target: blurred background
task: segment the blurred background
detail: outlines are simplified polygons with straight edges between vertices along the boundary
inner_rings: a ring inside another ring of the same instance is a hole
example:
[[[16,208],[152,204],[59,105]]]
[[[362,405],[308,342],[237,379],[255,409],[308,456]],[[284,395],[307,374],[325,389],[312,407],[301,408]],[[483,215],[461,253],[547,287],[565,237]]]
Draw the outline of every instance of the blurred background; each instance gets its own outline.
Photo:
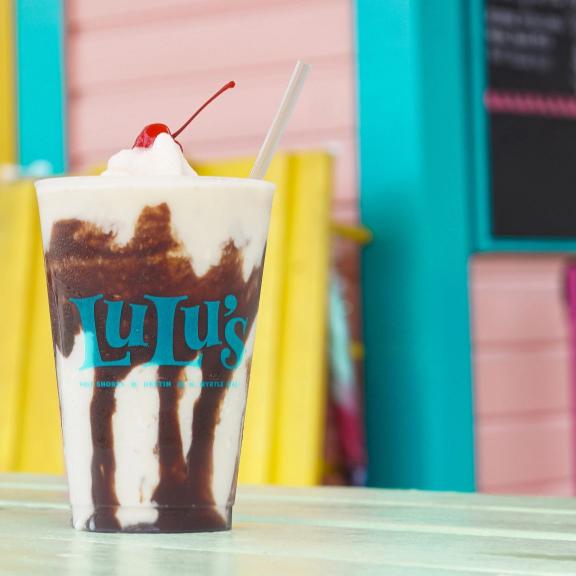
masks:
[[[130,146],[144,125],[155,121],[178,127],[217,87],[234,78],[238,86],[192,124],[179,140],[199,173],[246,176],[298,58],[314,67],[268,177],[277,184],[240,471],[240,482],[298,485],[331,484],[572,496],[576,489],[574,419],[576,288],[576,57],[576,2],[569,0],[145,0],[0,0],[0,471],[63,472],[57,398],[33,178],[50,174],[97,174],[112,153]]]

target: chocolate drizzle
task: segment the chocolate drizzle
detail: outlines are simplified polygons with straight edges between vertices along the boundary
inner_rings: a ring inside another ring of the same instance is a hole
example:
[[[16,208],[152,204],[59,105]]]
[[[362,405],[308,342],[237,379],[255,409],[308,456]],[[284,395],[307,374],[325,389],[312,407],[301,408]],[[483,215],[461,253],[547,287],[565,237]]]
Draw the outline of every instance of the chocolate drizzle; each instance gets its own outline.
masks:
[[[75,219],[58,221],[53,225],[46,265],[54,344],[66,358],[71,354],[75,337],[81,330],[80,316],[69,298],[83,298],[103,293],[104,299],[95,304],[96,334],[104,334],[106,319],[106,301],[119,300],[136,304],[149,304],[145,296],[186,296],[185,306],[196,305],[206,301],[222,300],[229,294],[236,296],[238,304],[235,313],[246,318],[248,335],[257,311],[261,280],[261,267],[253,269],[248,279],[242,279],[242,252],[231,240],[223,247],[220,262],[199,278],[195,273],[192,263],[171,231],[169,207],[164,203],[157,206],[144,208],[139,217],[133,238],[125,245],[117,244],[114,233],[104,231],[93,224]],[[202,379],[224,382],[226,386],[202,388],[193,410],[191,447],[184,458],[178,416],[178,405],[182,392],[176,383],[185,379],[183,366],[158,366],[157,379],[171,384],[158,388],[159,400],[158,453],[160,480],[152,498],[159,512],[156,523],[127,528],[133,531],[185,531],[226,529],[229,521],[216,511],[212,489],[214,440],[222,403],[233,372],[222,365],[218,346],[203,349]],[[115,464],[112,418],[115,411],[115,389],[97,387],[96,382],[123,380],[133,368],[149,361],[156,346],[157,320],[154,313],[147,313],[144,325],[144,346],[131,348],[131,366],[109,366],[95,369],[90,414],[93,447],[92,468],[92,495],[95,512],[87,524],[91,529],[115,531],[121,529],[115,514],[119,505],[115,487]],[[180,360],[193,361],[196,354],[185,345],[183,314],[177,312],[174,321],[174,355]],[[99,338],[101,357],[108,362],[121,358],[127,350],[109,347],[104,338]],[[126,305],[122,311],[120,333],[123,338],[130,333],[130,308]],[[207,326],[205,315],[200,315],[199,334],[206,334]],[[229,500],[230,505],[234,499],[236,470]]]

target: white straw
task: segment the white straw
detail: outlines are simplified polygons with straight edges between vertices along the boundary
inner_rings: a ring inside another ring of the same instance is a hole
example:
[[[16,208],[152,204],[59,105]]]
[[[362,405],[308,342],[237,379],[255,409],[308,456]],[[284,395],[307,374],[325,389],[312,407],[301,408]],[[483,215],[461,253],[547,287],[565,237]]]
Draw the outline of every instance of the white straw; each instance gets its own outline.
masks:
[[[264,178],[268,169],[270,163],[277,148],[289,119],[292,113],[310,69],[310,65],[298,61],[295,67],[279,108],[259,152],[250,174],[250,178],[260,179]]]

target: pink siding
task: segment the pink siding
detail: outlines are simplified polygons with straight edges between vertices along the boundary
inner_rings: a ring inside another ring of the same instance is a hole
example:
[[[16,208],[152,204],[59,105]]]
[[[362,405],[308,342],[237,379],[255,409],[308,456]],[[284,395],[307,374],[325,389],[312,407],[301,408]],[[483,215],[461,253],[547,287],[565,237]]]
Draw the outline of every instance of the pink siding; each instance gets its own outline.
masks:
[[[568,370],[570,359],[567,346],[555,344],[536,347],[507,345],[502,345],[499,350],[491,349],[489,345],[476,342],[475,369],[476,413],[481,417],[506,416],[512,413],[523,414],[527,413],[564,411],[570,402],[570,375]],[[482,314],[482,309],[477,305],[478,314]]]
[[[235,79],[239,86],[198,119],[181,139],[191,156],[200,160],[254,154],[270,122],[295,59],[305,59],[314,67],[299,107],[285,137],[284,148],[329,148],[336,156],[334,213],[345,219],[356,219],[357,205],[355,83],[352,0],[152,0],[101,2],[90,0],[70,0],[68,7],[69,140],[72,167],[79,169],[101,162],[118,149],[129,146],[143,125],[160,120],[177,127],[204,98],[229,79]],[[568,334],[562,292],[562,262],[561,258],[506,256],[481,256],[471,264],[479,486],[482,491],[566,495],[574,493]]]
[[[574,447],[572,427],[572,401],[568,319],[564,291],[565,260],[560,257],[487,255],[474,258],[471,267],[471,273],[478,468],[478,484],[481,491],[490,492],[567,495],[574,493]]]
[[[352,0],[234,0],[154,0],[101,2],[74,0],[69,3],[68,67],[70,160],[75,169],[103,162],[114,151],[130,145],[144,124],[158,120],[177,127],[204,98],[229,79],[236,79],[238,86],[197,119],[180,139],[189,154],[199,160],[255,154],[272,118],[294,63],[298,59],[309,61],[314,68],[284,141],[284,148],[319,148],[332,150],[337,158],[335,178],[335,210],[341,217],[354,219],[357,212],[355,83]]]

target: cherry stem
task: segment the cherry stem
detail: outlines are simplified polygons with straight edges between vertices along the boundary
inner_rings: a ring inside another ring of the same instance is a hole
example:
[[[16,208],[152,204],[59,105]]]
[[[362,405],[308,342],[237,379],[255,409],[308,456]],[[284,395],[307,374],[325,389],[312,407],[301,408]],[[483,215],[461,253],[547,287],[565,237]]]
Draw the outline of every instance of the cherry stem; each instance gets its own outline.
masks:
[[[221,88],[202,105],[177,131],[172,134],[172,137],[175,138],[184,130],[185,130],[190,123],[197,117],[200,112],[214,100],[224,92],[230,89],[235,87],[235,81],[230,81],[225,85]]]

